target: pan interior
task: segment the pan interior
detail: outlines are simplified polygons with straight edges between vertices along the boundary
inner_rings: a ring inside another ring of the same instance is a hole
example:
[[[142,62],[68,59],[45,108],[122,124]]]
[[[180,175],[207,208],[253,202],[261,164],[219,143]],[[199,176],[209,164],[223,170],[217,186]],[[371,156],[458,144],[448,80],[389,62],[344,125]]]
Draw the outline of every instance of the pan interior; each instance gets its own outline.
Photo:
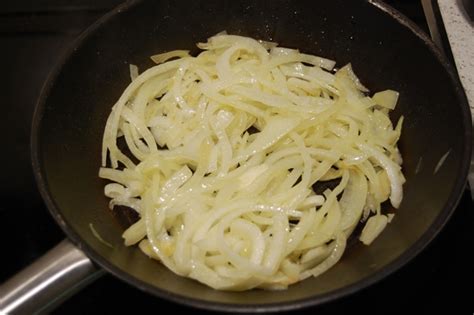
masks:
[[[202,306],[231,304],[235,306],[296,305],[319,302],[351,291],[387,273],[424,245],[448,217],[463,184],[467,152],[466,139],[468,135],[464,100],[460,87],[429,47],[422,39],[391,16],[367,1],[251,1],[168,1],[143,1],[118,11],[102,22],[78,43],[45,94],[36,118],[39,126],[37,138],[37,170],[49,208],[70,237],[101,265],[120,277],[158,295]],[[237,293],[215,291],[191,280],[174,275],[160,264],[147,258],[135,247],[125,248],[121,238],[124,227],[113,212],[108,209],[108,200],[103,194],[104,181],[97,176],[100,165],[102,132],[111,107],[129,83],[129,63],[136,64],[142,70],[152,66],[149,55],[175,49],[194,49],[196,43],[224,30],[229,33],[276,41],[281,45],[336,60],[338,67],[351,62],[356,73],[371,92],[391,88],[400,92],[399,104],[392,116],[394,122],[403,114],[405,120],[400,146],[404,160],[403,169],[407,181],[404,187],[404,199],[393,221],[378,239],[369,247],[357,244],[349,248],[339,264],[317,279],[309,279],[282,291],[271,292],[259,290]],[[90,224],[112,247],[107,247],[92,234]],[[439,160],[448,151],[448,157],[435,175],[434,170]]]

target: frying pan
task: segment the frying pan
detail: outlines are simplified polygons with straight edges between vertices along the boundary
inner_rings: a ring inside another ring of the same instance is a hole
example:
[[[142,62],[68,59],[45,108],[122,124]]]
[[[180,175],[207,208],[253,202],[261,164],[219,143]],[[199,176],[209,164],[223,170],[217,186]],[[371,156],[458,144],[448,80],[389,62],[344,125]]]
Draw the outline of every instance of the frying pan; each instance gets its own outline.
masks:
[[[471,119],[465,95],[453,69],[425,35],[407,19],[380,1],[322,1],[260,0],[180,1],[163,0],[159,1],[129,1],[106,15],[82,34],[45,83],[34,117],[32,139],[32,160],[39,189],[52,215],[69,237],[38,261],[2,286],[2,307],[5,312],[28,312],[46,309],[106,271],[142,290],[179,303],[212,310],[249,312],[292,310],[319,304],[353,293],[378,281],[407,263],[433,239],[451,215],[465,186],[471,151]],[[400,91],[399,104],[391,116],[394,122],[403,114],[405,121],[399,147],[404,158],[403,171],[407,180],[404,186],[404,199],[392,223],[371,246],[367,247],[357,242],[352,242],[340,262],[325,274],[293,285],[286,291],[253,290],[239,293],[215,291],[192,280],[176,276],[156,261],[150,260],[135,247],[124,247],[121,235],[128,224],[119,211],[110,211],[103,193],[104,181],[98,178],[102,133],[111,107],[129,82],[128,63],[137,64],[141,70],[152,66],[149,55],[175,49],[193,49],[195,43],[224,30],[229,33],[276,41],[282,45],[336,60],[340,66],[350,62],[364,84],[374,91],[390,88]],[[112,246],[108,247],[93,234],[91,226]],[[435,173],[436,165],[447,152],[447,158]]]

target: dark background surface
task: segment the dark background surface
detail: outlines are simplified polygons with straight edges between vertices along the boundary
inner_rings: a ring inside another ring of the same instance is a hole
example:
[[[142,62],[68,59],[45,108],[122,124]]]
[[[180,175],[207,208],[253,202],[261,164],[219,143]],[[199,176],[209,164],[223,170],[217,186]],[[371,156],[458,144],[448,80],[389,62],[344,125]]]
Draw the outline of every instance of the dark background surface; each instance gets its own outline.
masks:
[[[2,169],[0,184],[1,263],[0,281],[4,281],[64,238],[63,234],[50,216],[38,193],[31,169],[29,147],[30,125],[35,103],[46,77],[58,58],[83,29],[121,1],[117,0],[75,0],[69,1],[53,0],[19,1],[0,5],[0,27],[1,97],[0,106],[3,122],[0,127],[2,137],[0,158]],[[379,283],[354,295],[323,306],[304,310],[308,313],[328,314],[345,311],[355,313],[360,311],[391,312],[411,311],[413,306],[421,307],[426,311],[434,311],[446,307],[473,311],[473,280],[474,225],[473,204],[470,194],[466,191],[452,218],[440,234],[424,252],[406,266]],[[55,312],[59,314],[76,314],[91,313],[104,314],[139,310],[138,306],[154,312],[187,310],[185,308],[148,295],[107,274],[61,305]],[[419,0],[392,0],[387,2],[401,11],[426,31],[428,31]]]

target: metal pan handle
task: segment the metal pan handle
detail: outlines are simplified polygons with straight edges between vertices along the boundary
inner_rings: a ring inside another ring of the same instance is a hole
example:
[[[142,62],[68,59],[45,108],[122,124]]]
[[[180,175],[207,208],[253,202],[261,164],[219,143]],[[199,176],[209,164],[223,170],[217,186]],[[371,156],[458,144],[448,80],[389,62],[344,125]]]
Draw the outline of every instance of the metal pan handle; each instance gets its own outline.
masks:
[[[24,314],[43,313],[51,310],[58,305],[64,300],[106,272],[96,267],[84,253],[67,240],[64,240],[32,264],[27,267],[1,285],[0,290],[0,314]]]

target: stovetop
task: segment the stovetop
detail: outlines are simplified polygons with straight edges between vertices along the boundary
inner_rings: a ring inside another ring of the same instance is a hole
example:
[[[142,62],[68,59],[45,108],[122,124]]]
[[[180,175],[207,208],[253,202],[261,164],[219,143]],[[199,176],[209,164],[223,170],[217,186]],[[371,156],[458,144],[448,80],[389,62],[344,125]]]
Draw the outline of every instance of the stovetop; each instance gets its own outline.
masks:
[[[0,129],[2,137],[0,158],[2,169],[0,184],[1,199],[0,210],[1,256],[0,283],[5,280],[63,239],[64,235],[49,214],[37,190],[30,165],[29,146],[30,126],[35,103],[48,73],[58,58],[79,33],[108,10],[122,1],[116,0],[50,0],[18,1],[10,3],[2,3],[0,10],[0,29],[1,91],[0,112],[3,118]],[[356,313],[360,311],[394,312],[411,310],[414,305],[427,310],[434,310],[454,307],[473,311],[472,290],[474,260],[472,254],[474,250],[474,209],[471,197],[467,189],[453,216],[444,229],[425,251],[403,268],[377,284],[355,294],[332,303],[306,310],[307,313],[327,314],[345,311]],[[138,311],[137,306],[153,311],[181,311],[187,308],[151,296],[109,275],[105,275],[71,298],[53,312],[58,314],[107,313]],[[386,2],[393,5],[428,33],[428,29],[419,0],[394,0]]]

